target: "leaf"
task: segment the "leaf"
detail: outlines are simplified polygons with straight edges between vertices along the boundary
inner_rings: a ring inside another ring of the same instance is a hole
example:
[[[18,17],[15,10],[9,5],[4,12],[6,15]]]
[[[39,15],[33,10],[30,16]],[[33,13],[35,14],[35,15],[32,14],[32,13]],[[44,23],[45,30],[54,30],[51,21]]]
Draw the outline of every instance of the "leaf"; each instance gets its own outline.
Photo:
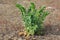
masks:
[[[31,9],[35,9],[35,4],[33,3],[31,3],[31,7],[30,5]]]
[[[30,15],[34,14],[36,12],[35,8],[35,4],[31,2],[31,4],[27,12],[28,13],[30,13]]]
[[[44,11],[46,7],[44,6],[43,6],[39,9],[39,13],[40,13]]]
[[[17,6],[21,11],[23,16],[24,14],[25,16],[26,10],[22,5],[18,4],[16,4],[16,8]]]

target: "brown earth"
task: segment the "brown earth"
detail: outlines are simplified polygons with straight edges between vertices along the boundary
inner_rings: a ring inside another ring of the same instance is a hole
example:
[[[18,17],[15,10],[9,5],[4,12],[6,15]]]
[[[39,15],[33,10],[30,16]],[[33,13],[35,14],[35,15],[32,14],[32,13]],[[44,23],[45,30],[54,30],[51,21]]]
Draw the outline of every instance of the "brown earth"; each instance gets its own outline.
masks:
[[[60,0],[0,0],[0,40],[25,40],[25,39],[20,37],[18,34],[18,32],[25,30],[24,29],[22,21],[21,14],[17,8],[16,8],[15,4],[18,3],[24,5],[27,9],[29,7],[30,3],[30,2],[34,2],[36,5],[37,10],[40,6],[45,5],[47,6],[45,7],[53,7],[51,9],[47,9],[51,12],[50,13],[46,18],[44,22],[45,30],[46,35],[44,36],[33,36],[28,40],[60,40],[60,7],[59,3],[60,5]],[[48,35],[47,36],[47,34],[48,34]]]

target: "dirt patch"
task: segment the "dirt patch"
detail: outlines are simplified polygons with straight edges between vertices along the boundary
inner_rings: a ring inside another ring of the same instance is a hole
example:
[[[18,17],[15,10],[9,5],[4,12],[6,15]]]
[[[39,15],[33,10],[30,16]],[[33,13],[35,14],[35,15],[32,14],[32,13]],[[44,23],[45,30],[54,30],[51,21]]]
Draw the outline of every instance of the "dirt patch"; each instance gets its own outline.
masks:
[[[21,14],[17,8],[15,6],[16,2],[17,3],[24,5],[27,9],[29,7],[30,3],[30,2],[34,2],[36,4],[36,8],[39,9],[40,6],[45,5],[47,6],[45,7],[52,7],[54,9],[59,10],[60,10],[60,6],[59,3],[60,5],[60,0],[17,0],[19,1],[13,0],[0,0],[0,40],[26,40],[24,38],[19,36],[18,33],[19,32],[22,30],[24,30],[23,23],[22,24]],[[44,36],[30,36],[32,37],[28,40],[60,40],[60,13],[59,15],[60,11],[56,11],[54,10],[52,11],[54,12],[50,11],[51,12],[50,15],[47,16],[45,21],[45,25],[44,23],[46,30],[45,28],[46,35]],[[53,9],[48,9],[48,10],[52,10]],[[48,34],[48,35],[47,36],[47,34]],[[53,36],[53,34],[54,34],[54,35]],[[57,34],[58,34],[58,35],[57,36]]]
[[[0,40],[7,40],[12,37],[16,35],[18,35],[18,31],[19,33],[22,29],[23,28],[24,28],[22,24],[21,14],[20,13],[16,8],[15,6],[6,4],[0,4]],[[16,37],[17,37],[18,36],[16,36]]]

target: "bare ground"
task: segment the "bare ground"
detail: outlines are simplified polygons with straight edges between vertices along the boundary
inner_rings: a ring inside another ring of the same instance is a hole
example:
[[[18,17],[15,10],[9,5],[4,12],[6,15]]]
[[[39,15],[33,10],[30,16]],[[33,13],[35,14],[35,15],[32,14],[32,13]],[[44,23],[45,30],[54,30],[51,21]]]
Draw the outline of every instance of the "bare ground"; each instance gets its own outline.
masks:
[[[17,3],[24,5],[27,9],[30,4],[30,2],[34,2],[36,5],[37,10],[39,7],[39,6],[46,5],[46,7],[52,7],[52,9],[47,9],[52,11],[49,12],[51,12],[50,15],[47,16],[45,22],[44,21],[46,35],[42,36],[30,36],[32,37],[28,40],[60,40],[60,10],[59,12],[60,8],[60,7],[59,3],[60,5],[60,0],[17,0],[19,1],[15,0],[0,0],[0,40],[25,40],[25,39],[20,37],[18,34],[19,32],[24,30],[23,24],[22,21],[21,14],[17,8],[15,6],[16,2]],[[53,10],[54,9],[56,10]]]

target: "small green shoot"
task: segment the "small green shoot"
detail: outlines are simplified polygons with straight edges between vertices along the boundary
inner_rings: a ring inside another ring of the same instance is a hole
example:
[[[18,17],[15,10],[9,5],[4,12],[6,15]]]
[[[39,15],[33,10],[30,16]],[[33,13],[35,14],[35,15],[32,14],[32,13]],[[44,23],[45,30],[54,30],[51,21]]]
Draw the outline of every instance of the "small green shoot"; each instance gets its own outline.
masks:
[[[40,9],[39,10],[35,8],[35,4],[33,3],[32,2],[30,6],[27,11],[26,8],[25,8],[21,5],[20,4],[16,4],[16,7],[19,8],[22,13],[22,17],[25,24],[25,32],[26,30],[28,36],[28,34],[31,35],[38,34],[42,34],[44,32],[42,30],[44,29],[43,22],[46,17],[49,13],[49,12],[44,9],[47,7],[44,6],[40,7]]]

